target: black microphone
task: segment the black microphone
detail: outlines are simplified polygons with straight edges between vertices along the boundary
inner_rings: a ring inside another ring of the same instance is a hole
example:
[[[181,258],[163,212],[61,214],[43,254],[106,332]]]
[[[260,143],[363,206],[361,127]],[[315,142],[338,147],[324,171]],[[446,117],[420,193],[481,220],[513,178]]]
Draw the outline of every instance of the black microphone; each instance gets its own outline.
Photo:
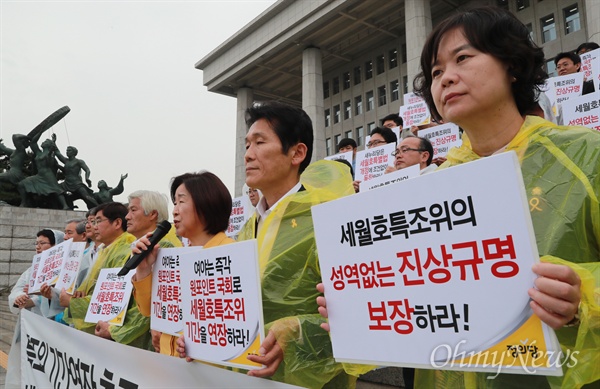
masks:
[[[122,276],[126,275],[129,271],[136,268],[141,262],[153,249],[156,244],[168,233],[171,228],[171,223],[165,220],[158,225],[156,229],[153,233],[149,238],[150,244],[146,249],[137,254],[132,255],[127,261],[121,270],[119,271],[118,276]]]

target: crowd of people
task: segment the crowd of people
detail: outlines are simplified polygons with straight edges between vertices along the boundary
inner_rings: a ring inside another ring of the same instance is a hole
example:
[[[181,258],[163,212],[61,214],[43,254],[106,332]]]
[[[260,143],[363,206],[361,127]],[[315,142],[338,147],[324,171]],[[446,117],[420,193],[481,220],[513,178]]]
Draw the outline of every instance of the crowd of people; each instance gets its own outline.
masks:
[[[439,170],[510,150],[516,150],[528,195],[535,187],[542,191],[547,206],[543,212],[531,212],[541,262],[531,269],[539,276],[529,291],[533,313],[555,330],[563,347],[578,350],[587,357],[566,368],[563,377],[502,374],[490,381],[485,374],[456,371],[416,369],[414,387],[577,387],[600,380],[597,361],[600,354],[598,337],[600,310],[594,289],[598,282],[600,250],[600,154],[600,134],[587,128],[559,126],[540,117],[527,115],[535,110],[539,89],[546,79],[543,51],[532,43],[527,27],[506,10],[484,7],[457,14],[438,24],[427,39],[421,58],[421,72],[414,81],[415,92],[425,99],[436,123],[454,122],[464,130],[462,147],[450,151]],[[246,181],[256,209],[238,236],[238,240],[257,239],[266,336],[259,353],[247,358],[265,366],[246,374],[310,388],[354,388],[358,375],[373,367],[338,363],[334,359],[326,320],[327,308],[321,281],[311,210],[311,206],[354,194],[359,190],[348,166],[330,161],[312,162],[313,126],[304,110],[276,102],[263,102],[248,109],[245,162]],[[151,274],[158,247],[139,265],[133,278],[134,292],[122,327],[110,326],[106,322],[86,323],[84,319],[101,268],[121,267],[131,255],[149,247],[149,236],[160,221],[168,219],[166,197],[152,191],[136,191],[129,196],[127,206],[113,201],[90,210],[86,220],[68,220],[63,238],[87,242],[84,265],[73,296],[44,285],[41,297],[28,295],[26,285],[29,269],[21,277],[8,301],[14,313],[26,308],[102,338],[176,357],[185,357],[185,339],[150,331]],[[231,196],[222,181],[210,172],[184,174],[173,179],[169,190],[173,204],[173,228],[160,243],[159,247],[180,247],[180,236],[192,246],[214,247],[235,242],[225,235],[232,206]],[[367,148],[396,142],[394,169],[399,169],[418,164],[423,175],[436,169],[431,142],[417,135],[420,127],[401,132],[401,142],[390,128],[403,127],[399,115],[389,115],[371,133]],[[43,230],[38,233],[36,249],[41,251],[61,241],[63,233]],[[351,139],[344,139],[338,145],[339,151],[356,151],[358,145]],[[14,384],[15,370],[8,370],[7,387]]]

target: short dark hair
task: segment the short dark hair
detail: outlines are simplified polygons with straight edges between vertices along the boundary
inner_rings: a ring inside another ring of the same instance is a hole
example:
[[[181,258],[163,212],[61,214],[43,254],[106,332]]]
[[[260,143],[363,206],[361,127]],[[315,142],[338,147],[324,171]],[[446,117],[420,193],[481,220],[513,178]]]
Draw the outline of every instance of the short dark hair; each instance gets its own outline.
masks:
[[[397,126],[402,127],[403,125],[403,119],[397,114],[390,114],[381,119],[381,125],[383,126],[386,121],[390,120],[394,121],[394,122]]]
[[[56,243],[56,238],[53,231],[49,229],[41,229],[36,235],[36,237],[44,236],[44,237],[48,238],[49,242],[53,247]]]
[[[117,202],[109,202],[98,205],[95,209],[96,216],[101,210],[104,217],[106,217],[111,223],[118,219],[122,220],[121,221],[121,229],[125,232],[127,229],[127,223],[125,218],[128,212],[127,208],[124,204]]]
[[[415,93],[424,98],[431,111],[432,117],[436,120],[442,119],[435,106],[431,91],[432,79],[432,63],[436,61],[440,42],[445,34],[456,29],[462,30],[467,40],[475,49],[493,56],[508,67],[508,73],[516,79],[511,85],[512,94],[520,114],[524,115],[535,107],[537,93],[546,80],[548,76],[544,69],[544,51],[532,42],[528,28],[508,11],[497,7],[489,7],[474,8],[449,17],[437,25],[427,39],[422,51],[420,62],[422,71],[414,78],[413,85]]]
[[[564,58],[568,58],[569,59],[575,64],[581,63],[581,59],[579,55],[572,52],[564,52],[557,54],[554,59],[554,62],[556,66],[560,60]]]
[[[585,42],[580,45],[579,45],[575,51],[578,55],[580,51],[584,49],[588,51],[591,51],[600,48],[600,45],[594,42]]]
[[[427,160],[427,166],[428,166],[432,163],[434,152],[433,147],[430,141],[426,138],[417,136],[416,138],[418,138],[420,142],[419,149],[426,151],[430,154]]]
[[[388,144],[391,143],[397,143],[397,137],[395,133],[390,129],[385,127],[377,127],[371,131],[370,136],[372,136],[375,134],[380,134]]]
[[[344,147],[351,146],[353,149],[358,147],[356,142],[354,139],[350,138],[344,138],[338,143],[337,148],[338,151],[342,148]]]
[[[341,158],[337,159],[332,160],[341,163],[345,165],[350,169],[350,173],[353,178],[354,176],[354,171],[351,163],[345,159]]]
[[[282,145],[282,151],[284,154],[288,152],[289,148],[299,143],[304,143],[307,147],[307,152],[305,158],[301,163],[299,169],[299,173],[302,173],[310,163],[312,156],[314,138],[313,131],[312,122],[309,116],[302,109],[279,102],[275,101],[256,103],[251,107],[246,110],[246,123],[248,127],[252,126],[255,122],[261,119],[265,119],[270,125],[278,137]]]
[[[170,193],[172,201],[175,202],[175,194],[177,189],[180,185],[184,185],[186,189],[190,194],[196,210],[198,217],[205,225],[205,231],[214,235],[227,229],[232,208],[232,199],[228,190],[221,180],[215,174],[205,171],[197,173],[186,173],[173,178],[171,184]]]

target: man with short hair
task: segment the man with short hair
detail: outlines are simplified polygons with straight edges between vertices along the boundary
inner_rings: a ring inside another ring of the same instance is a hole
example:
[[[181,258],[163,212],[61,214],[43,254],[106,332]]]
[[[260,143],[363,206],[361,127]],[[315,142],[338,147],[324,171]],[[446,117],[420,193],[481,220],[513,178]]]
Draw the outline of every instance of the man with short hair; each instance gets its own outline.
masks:
[[[581,70],[581,59],[579,55],[572,52],[564,52],[557,55],[554,60],[559,76],[577,73]],[[593,80],[584,80],[582,87],[582,95],[594,92]]]
[[[352,151],[353,152],[352,157],[352,162],[351,164],[353,172],[355,169],[355,161],[357,150],[357,144],[355,140],[351,138],[343,138],[345,139],[341,139],[337,146],[338,152],[339,153],[344,153]]]
[[[433,148],[429,140],[425,138],[413,136],[403,139],[393,154],[395,157],[395,166],[386,168],[386,173],[403,169],[404,168],[415,165],[419,165],[421,175],[435,171],[438,165],[432,164],[433,155],[434,153]]]
[[[151,349],[151,340],[149,332],[149,319],[141,315],[138,309],[134,297],[130,299],[123,326],[109,326],[99,322],[98,324],[88,323],[84,321],[101,268],[119,268],[123,266],[131,254],[131,245],[135,240],[134,236],[126,232],[126,221],[127,209],[123,204],[115,202],[100,204],[96,209],[96,215],[93,223],[96,240],[105,246],[99,254],[92,268],[78,290],[83,297],[74,296],[68,302],[68,308],[65,312],[63,320],[80,330],[125,344],[144,349]],[[64,297],[61,293],[61,303]]]
[[[390,129],[386,127],[376,127],[371,131],[370,135],[370,139],[366,146],[370,149],[376,147],[391,143],[397,143],[397,137],[395,133]]]
[[[65,241],[72,238],[74,242],[86,242],[85,224],[82,225],[84,226],[83,230],[77,228],[81,223],[85,223],[85,220],[81,219],[71,219],[67,220],[64,232],[64,239]]]
[[[390,114],[381,119],[381,126],[387,128],[391,129],[397,127],[398,127],[402,128],[403,124],[403,121],[401,117],[397,114]]]
[[[249,108],[246,113],[247,123],[250,127],[246,137],[246,149],[245,160],[247,185],[261,190],[263,196],[256,207],[256,211],[242,229],[239,236],[240,240],[256,238],[258,242],[265,327],[270,329],[261,347],[263,354],[247,357],[255,362],[264,364],[265,368],[250,371],[248,375],[261,377],[272,376],[276,380],[305,387],[327,387],[354,388],[356,377],[347,376],[341,364],[334,362],[329,337],[318,334],[322,319],[315,315],[317,291],[313,286],[321,279],[312,221],[311,206],[352,193],[349,169],[339,163],[322,160],[308,166],[312,155],[313,139],[312,122],[306,113],[300,109],[275,102],[267,102]]]

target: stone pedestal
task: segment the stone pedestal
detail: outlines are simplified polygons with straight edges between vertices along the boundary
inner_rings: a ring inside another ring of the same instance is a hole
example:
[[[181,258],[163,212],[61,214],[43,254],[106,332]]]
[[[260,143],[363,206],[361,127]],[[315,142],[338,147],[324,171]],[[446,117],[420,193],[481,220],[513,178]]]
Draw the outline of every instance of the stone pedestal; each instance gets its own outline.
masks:
[[[20,276],[31,264],[35,249],[36,233],[40,230],[46,228],[64,231],[67,219],[85,218],[85,211],[72,211],[26,208],[6,206],[0,206],[0,291],[11,288]]]

